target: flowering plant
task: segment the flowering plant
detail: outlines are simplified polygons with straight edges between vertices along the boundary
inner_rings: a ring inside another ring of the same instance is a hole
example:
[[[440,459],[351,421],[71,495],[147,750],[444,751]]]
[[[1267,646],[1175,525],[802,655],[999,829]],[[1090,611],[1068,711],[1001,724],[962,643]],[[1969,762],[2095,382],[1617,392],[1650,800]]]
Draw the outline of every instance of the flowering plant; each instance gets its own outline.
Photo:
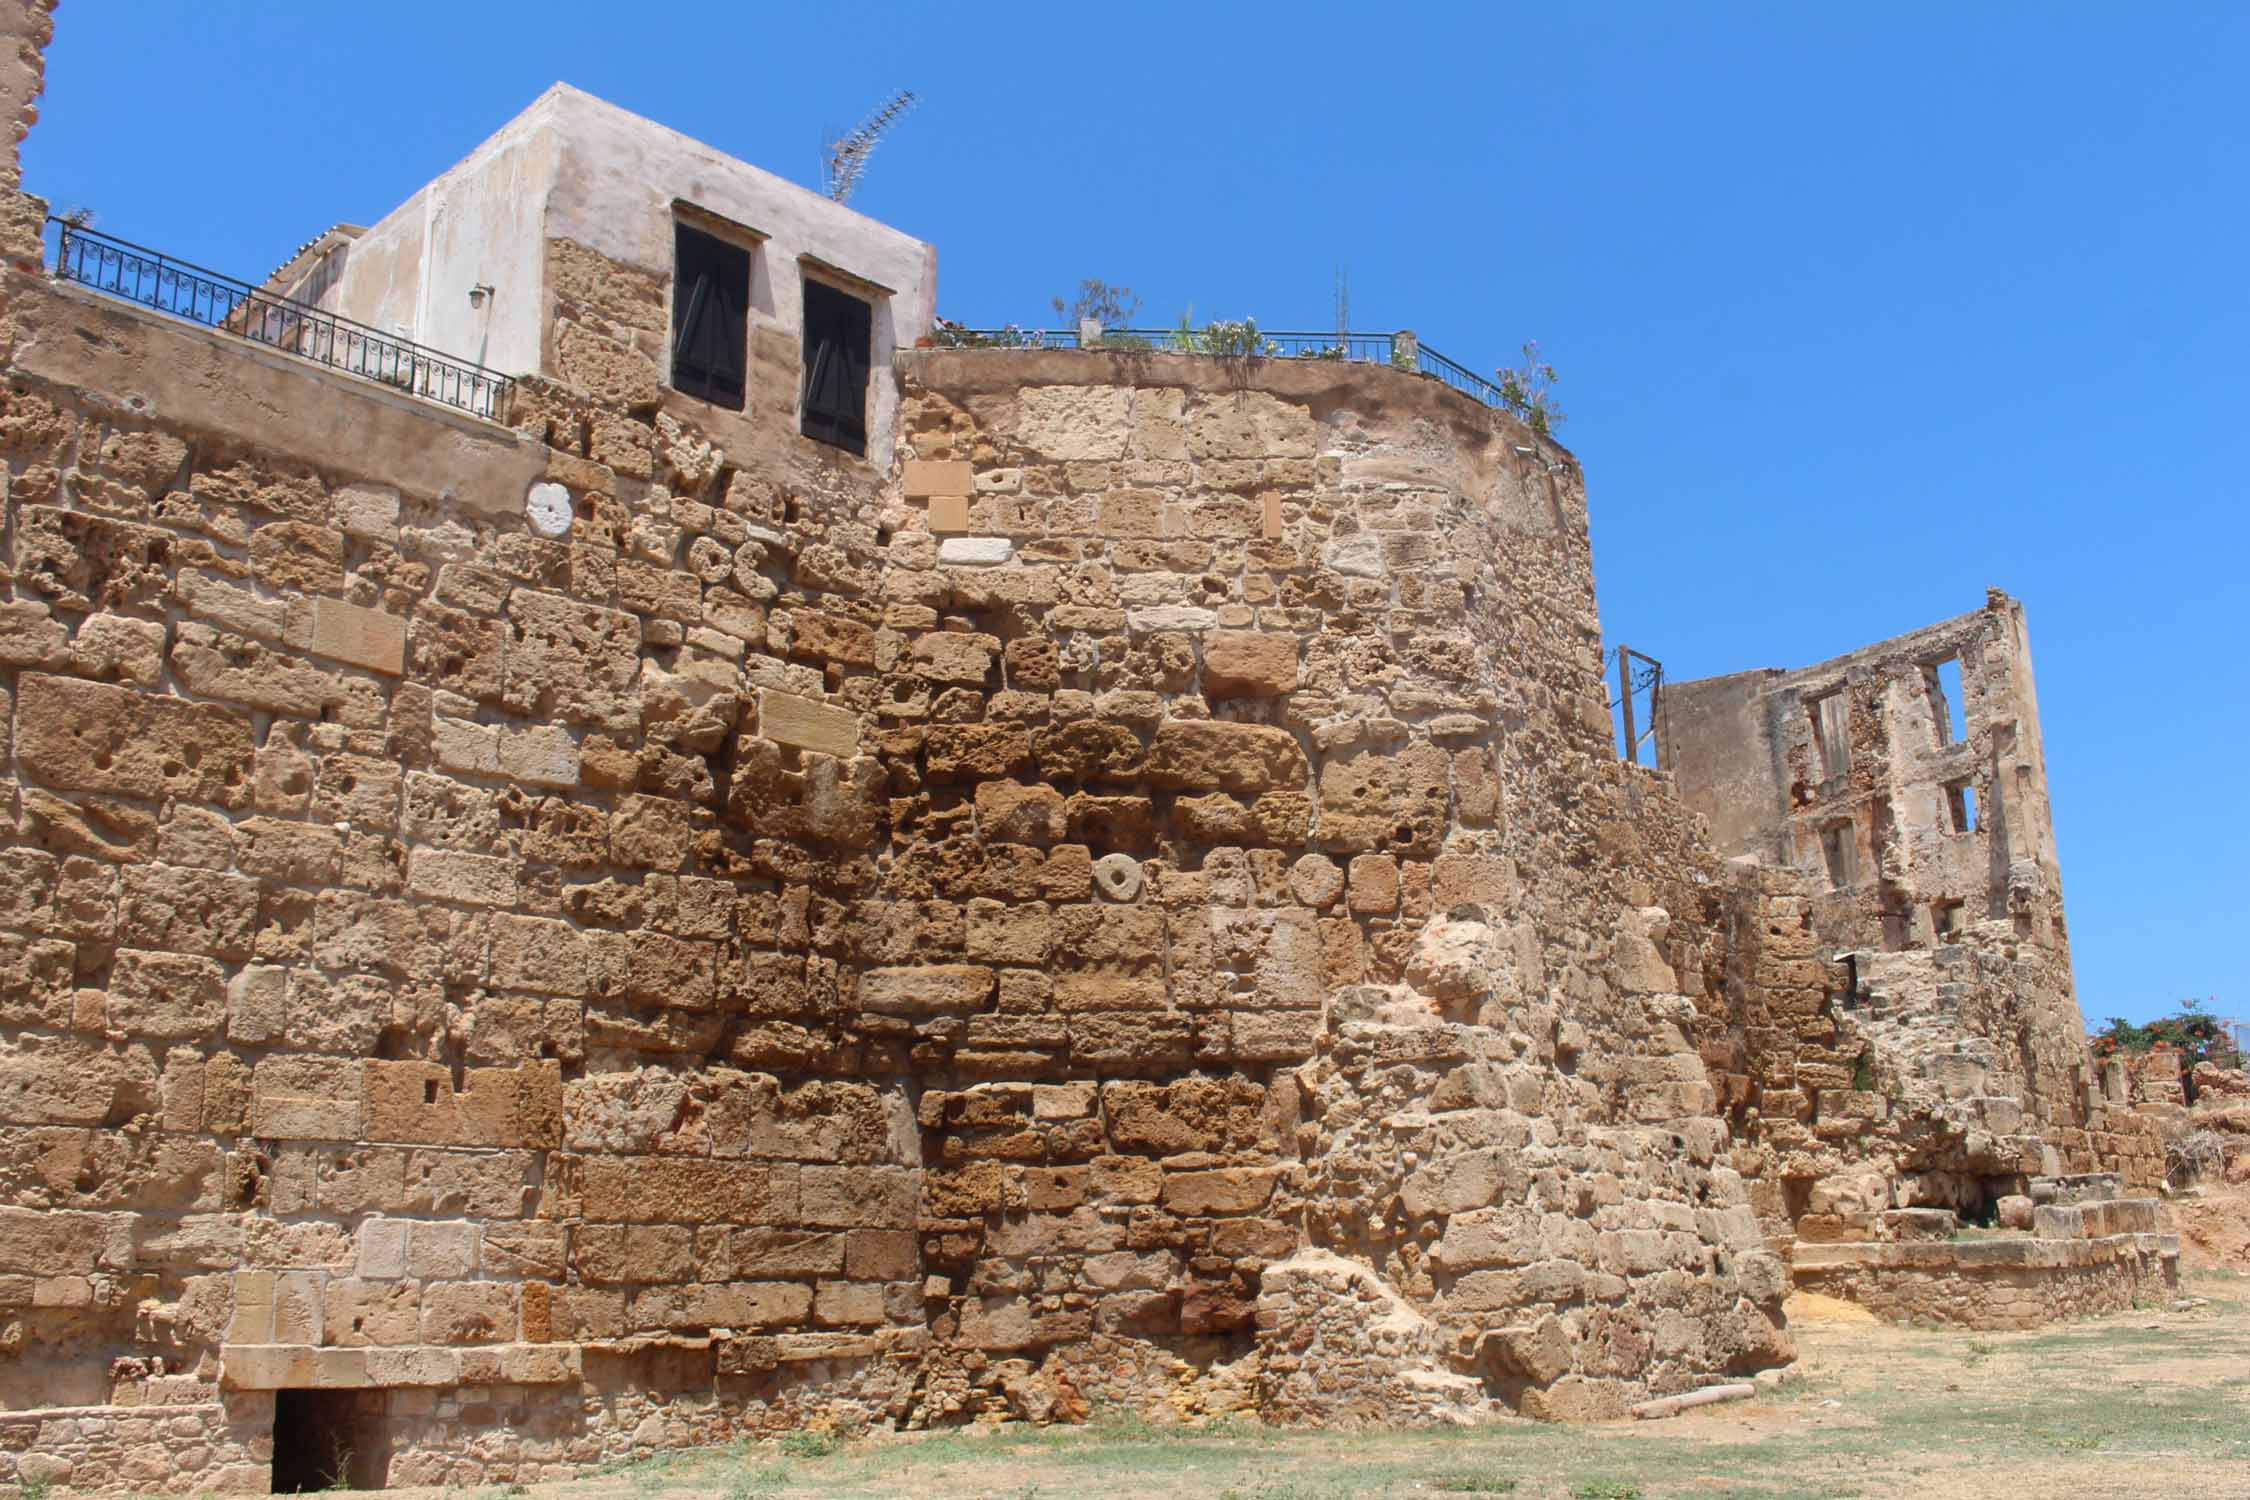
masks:
[[[1541,359],[1536,341],[1528,341],[1521,347],[1525,362],[1519,367],[1501,367],[1497,373],[1502,404],[1525,420],[1534,432],[1542,436],[1549,435],[1553,426],[1566,419],[1566,415],[1552,397],[1552,388],[1558,381],[1553,366]]]

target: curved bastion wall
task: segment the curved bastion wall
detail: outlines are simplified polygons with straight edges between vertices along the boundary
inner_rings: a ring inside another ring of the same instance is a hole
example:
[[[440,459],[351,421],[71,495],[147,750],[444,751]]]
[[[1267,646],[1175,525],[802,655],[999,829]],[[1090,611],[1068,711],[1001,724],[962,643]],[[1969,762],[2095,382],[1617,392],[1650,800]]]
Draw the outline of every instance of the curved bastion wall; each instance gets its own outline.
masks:
[[[1582,487],[1569,457],[1436,383],[1375,367],[1094,353],[920,352],[899,358],[900,453],[868,465],[797,437],[768,410],[699,423],[693,402],[619,409],[555,381],[526,380],[507,432],[14,271],[8,278],[7,584],[0,629],[11,789],[0,1015],[0,1437],[16,1473],[98,1487],[263,1488],[279,1444],[348,1447],[361,1484],[529,1478],[632,1451],[822,1421],[924,1424],[995,1414],[1071,1419],[1098,1403],[1301,1419],[1462,1414],[1486,1402],[1580,1416],[1786,1357],[1780,1262],[1765,1249],[1690,1035],[1709,933],[1666,914],[1716,870],[1678,804],[1608,751]],[[568,534],[540,536],[524,514],[533,483],[568,492]]]

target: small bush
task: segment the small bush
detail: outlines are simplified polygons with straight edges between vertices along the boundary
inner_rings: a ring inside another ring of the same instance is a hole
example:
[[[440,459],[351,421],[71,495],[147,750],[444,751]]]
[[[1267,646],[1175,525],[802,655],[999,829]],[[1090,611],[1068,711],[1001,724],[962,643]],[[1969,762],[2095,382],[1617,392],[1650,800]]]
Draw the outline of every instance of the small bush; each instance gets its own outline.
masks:
[[[1590,1480],[1574,1485],[1569,1493],[1571,1500],[1644,1500],[1644,1492],[1639,1486],[1625,1481],[1605,1480]]]
[[[2217,1175],[2224,1166],[2226,1154],[2224,1139],[2215,1131],[2206,1129],[2196,1131],[2166,1146],[2167,1180],[2178,1186],[2186,1186],[2199,1179]]]
[[[807,1427],[789,1433],[780,1440],[781,1450],[791,1458],[816,1459],[827,1457],[840,1449],[846,1441],[841,1433],[830,1427]]]
[[[1513,1493],[1518,1486],[1515,1478],[1491,1472],[1473,1471],[1436,1476],[1429,1481],[1428,1488],[1442,1493],[1491,1495]]]

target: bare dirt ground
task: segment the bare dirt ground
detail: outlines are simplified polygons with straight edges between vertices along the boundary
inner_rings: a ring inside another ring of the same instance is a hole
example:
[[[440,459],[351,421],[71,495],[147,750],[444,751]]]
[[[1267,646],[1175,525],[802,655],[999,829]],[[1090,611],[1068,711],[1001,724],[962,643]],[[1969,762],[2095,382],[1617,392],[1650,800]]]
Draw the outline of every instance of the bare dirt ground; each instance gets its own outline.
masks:
[[[2163,1209],[2170,1222],[2167,1227],[2181,1236],[2183,1266],[2190,1269],[2250,1270],[2250,1187],[2212,1183],[2204,1186],[2201,1197],[2171,1199]]]
[[[2028,1334],[1987,1334],[1892,1328],[1859,1321],[1799,1322],[1802,1377],[1750,1400],[1705,1408],[1668,1421],[1569,1427],[1507,1420],[1460,1431],[1305,1432],[1238,1426],[1183,1430],[1110,1419],[1073,1429],[1016,1427],[838,1440],[806,1433],[780,1443],[645,1460],[570,1483],[452,1492],[457,1498],[527,1496],[540,1500],[652,1500],[703,1495],[732,1500],[815,1495],[842,1500],[1337,1500],[1367,1496],[1511,1495],[1526,1500],[1828,1500],[1908,1496],[1924,1500],[2099,1500],[2157,1495],[2192,1500],[2250,1500],[2250,1276],[2205,1272],[2186,1278],[2182,1294],[2210,1300],[2192,1311],[2144,1310]]]

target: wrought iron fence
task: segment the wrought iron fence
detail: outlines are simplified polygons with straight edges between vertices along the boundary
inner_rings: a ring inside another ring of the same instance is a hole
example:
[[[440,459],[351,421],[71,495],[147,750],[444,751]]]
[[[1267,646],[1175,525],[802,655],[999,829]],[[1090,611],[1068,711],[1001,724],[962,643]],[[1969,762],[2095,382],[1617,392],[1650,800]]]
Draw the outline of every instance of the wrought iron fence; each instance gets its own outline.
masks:
[[[499,420],[509,379],[308,304],[274,296],[247,283],[60,219],[49,219],[60,227],[54,277],[205,326],[219,329],[353,375],[490,420]]]
[[[1250,323],[1220,323],[1192,329],[1103,329],[1100,347],[1105,350],[1372,363],[1405,368],[1436,378],[1489,406],[1513,410],[1498,385],[1417,341],[1386,333],[1290,332],[1265,330]],[[942,348],[1079,349],[1082,345],[1075,330],[1027,329],[1011,325],[1000,329],[971,329],[940,321],[933,339]]]

